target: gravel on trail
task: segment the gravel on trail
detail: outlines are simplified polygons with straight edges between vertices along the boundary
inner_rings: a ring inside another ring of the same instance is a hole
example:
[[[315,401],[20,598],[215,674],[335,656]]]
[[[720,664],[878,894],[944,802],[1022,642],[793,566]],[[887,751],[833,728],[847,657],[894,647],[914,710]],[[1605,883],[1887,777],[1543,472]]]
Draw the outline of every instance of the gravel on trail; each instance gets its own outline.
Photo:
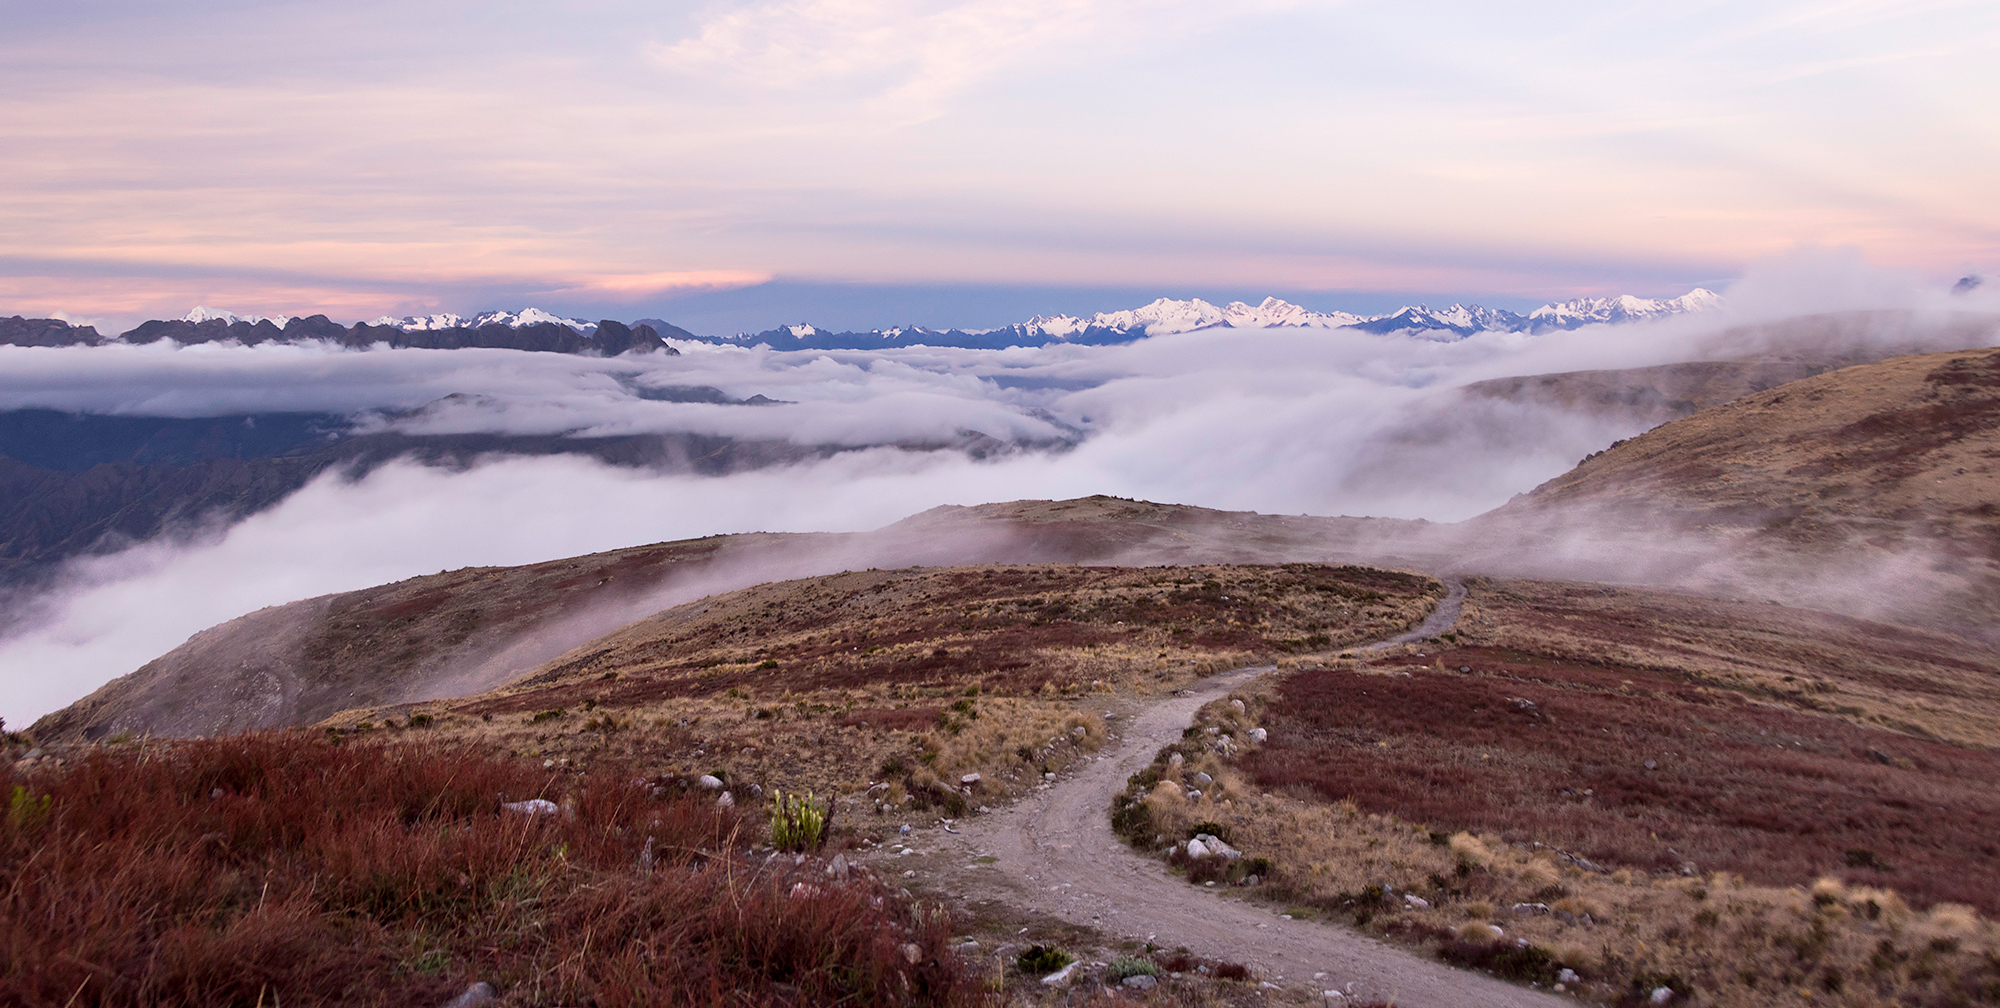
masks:
[[[1243,668],[1202,680],[1195,688],[1121,717],[1122,735],[1072,774],[1008,808],[956,822],[957,834],[937,833],[941,887],[969,897],[989,898],[1162,947],[1185,947],[1198,956],[1249,965],[1260,980],[1301,991],[1341,990],[1349,999],[1390,1001],[1405,1008],[1456,1008],[1466,1005],[1551,1008],[1575,1002],[1429,960],[1340,926],[1284,918],[1275,910],[1190,884],[1170,874],[1161,860],[1132,851],[1113,833],[1108,819],[1113,798],[1163,747],[1178,739],[1201,706],[1276,668]],[[1450,629],[1465,590],[1454,582],[1451,594],[1421,627],[1382,644],[1414,642]],[[971,864],[981,855],[996,858],[991,864]]]

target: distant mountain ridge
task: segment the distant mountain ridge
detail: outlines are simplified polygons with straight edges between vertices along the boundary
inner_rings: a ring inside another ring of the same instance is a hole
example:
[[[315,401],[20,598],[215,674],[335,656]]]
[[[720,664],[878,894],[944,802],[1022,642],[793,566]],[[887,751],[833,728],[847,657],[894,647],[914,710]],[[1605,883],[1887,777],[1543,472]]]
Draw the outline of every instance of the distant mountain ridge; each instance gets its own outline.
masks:
[[[1039,316],[1002,328],[980,330],[897,327],[859,332],[838,332],[803,323],[732,337],[704,338],[708,342],[745,346],[768,345],[776,349],[887,349],[922,345],[993,349],[1054,344],[1105,345],[1130,342],[1146,337],[1215,329],[1353,329],[1379,334],[1452,341],[1485,332],[1547,333],[1597,324],[1623,324],[1720,308],[1722,296],[1699,287],[1677,298],[1650,299],[1631,296],[1580,299],[1544,305],[1525,314],[1473,305],[1454,304],[1437,310],[1420,304],[1373,317],[1345,312],[1318,312],[1269,296],[1256,305],[1235,301],[1221,307],[1200,299],[1177,300],[1162,298],[1137,308],[1082,317],[1069,315]],[[646,318],[643,322],[664,327],[662,320]]]
[[[245,345],[321,341],[359,350],[377,346],[447,349],[478,347],[606,355],[662,349],[674,354],[666,339],[743,346],[767,345],[777,349],[894,349],[921,345],[996,349],[1054,344],[1111,345],[1154,336],[1214,329],[1350,329],[1449,341],[1487,332],[1543,333],[1597,324],[1621,324],[1714,309],[1722,304],[1722,296],[1699,287],[1677,298],[1587,298],[1545,305],[1526,314],[1457,303],[1438,310],[1419,304],[1381,315],[1313,311],[1271,296],[1256,305],[1161,298],[1138,308],[1082,316],[1035,316],[1024,322],[993,329],[936,329],[918,326],[839,332],[804,323],[727,337],[703,337],[660,319],[642,319],[630,324],[569,318],[531,307],[516,311],[488,311],[469,317],[448,313],[375,319],[342,326],[322,314],[266,317],[198,306],[179,319],[148,321],[114,338],[62,320],[0,317],[0,344],[44,346],[144,344],[166,339],[185,345],[234,341]]]
[[[530,308],[519,313],[488,312],[469,320],[453,315],[341,325],[324,315],[261,317],[197,307],[179,319],[147,321],[113,339],[102,336],[93,326],[79,326],[55,319],[0,318],[0,344],[31,346],[98,346],[110,343],[149,344],[165,339],[184,346],[232,341],[247,346],[269,343],[325,342],[354,349],[377,347],[446,349],[489,348],[611,356],[629,352],[662,351],[677,354],[654,327],[643,323],[633,326],[610,320],[584,324]],[[694,338],[685,331],[669,327],[674,338]]]

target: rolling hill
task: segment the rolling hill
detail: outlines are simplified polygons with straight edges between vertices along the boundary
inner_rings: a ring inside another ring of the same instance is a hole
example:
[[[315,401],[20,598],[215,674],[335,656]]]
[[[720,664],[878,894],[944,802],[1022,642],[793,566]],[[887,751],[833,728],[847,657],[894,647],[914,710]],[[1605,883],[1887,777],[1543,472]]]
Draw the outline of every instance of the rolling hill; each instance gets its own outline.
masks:
[[[200,735],[313,723],[339,710],[482,693],[610,631],[674,605],[771,581],[874,567],[982,563],[1191,564],[1199,563],[1346,562],[1387,542],[1414,542],[1426,524],[1382,519],[1269,516],[1094,497],[935,509],[868,534],[747,534],[650,545],[512,568],[469,568],[260,610],[197,634],[185,644],[36,723],[38,739],[91,739],[120,734]]]
[[[1764,592],[1766,596],[1920,625],[1941,626],[1990,640],[2000,634],[2000,349],[1915,355],[1846,368],[1752,394],[1618,443],[1468,526],[1480,539],[1540,544],[1544,554],[1621,552],[1636,563],[1641,554],[1673,555],[1670,577],[1679,583]]]

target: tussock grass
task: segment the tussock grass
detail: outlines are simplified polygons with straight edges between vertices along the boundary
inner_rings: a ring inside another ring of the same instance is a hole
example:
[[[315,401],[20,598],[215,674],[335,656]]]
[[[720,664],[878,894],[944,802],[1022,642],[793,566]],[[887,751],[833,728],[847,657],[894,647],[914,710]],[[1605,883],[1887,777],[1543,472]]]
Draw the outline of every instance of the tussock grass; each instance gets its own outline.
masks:
[[[946,949],[952,926],[941,911],[916,907],[865,876],[831,879],[817,860],[753,860],[743,851],[744,819],[704,797],[661,796],[611,768],[573,778],[452,746],[326,743],[291,733],[99,751],[59,769],[23,775],[0,768],[0,794],[20,788],[27,813],[0,822],[0,1003],[25,1006],[164,1005],[398,1005],[442,1003],[476,977],[496,983],[508,1004],[664,1005],[738,1003],[975,1004],[983,997]],[[555,803],[552,815],[507,811],[501,803],[537,798]]]

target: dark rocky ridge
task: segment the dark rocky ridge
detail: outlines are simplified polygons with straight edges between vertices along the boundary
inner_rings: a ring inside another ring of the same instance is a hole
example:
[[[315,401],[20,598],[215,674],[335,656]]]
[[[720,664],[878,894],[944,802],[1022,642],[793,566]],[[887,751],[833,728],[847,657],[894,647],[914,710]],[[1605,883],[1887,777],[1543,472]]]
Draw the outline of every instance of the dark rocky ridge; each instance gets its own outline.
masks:
[[[0,345],[9,345],[39,347],[76,345],[99,345],[106,340],[92,326],[74,326],[63,320],[37,318],[31,319],[17,315],[9,317],[0,317]]]
[[[567,326],[547,322],[517,327],[497,323],[476,327],[407,331],[395,326],[377,326],[362,321],[346,327],[318,314],[289,320],[282,328],[272,322],[157,320],[145,322],[117,338],[121,342],[146,345],[166,338],[182,345],[235,341],[245,345],[322,341],[354,349],[374,347],[443,349],[488,348],[612,356],[628,352],[663,351],[671,356],[679,353],[664,342],[657,327],[643,323],[633,326],[604,319],[590,335]],[[0,344],[27,346],[102,345],[108,341],[91,326],[74,326],[57,319],[0,318]],[[694,338],[683,330],[667,327],[676,338]]]

